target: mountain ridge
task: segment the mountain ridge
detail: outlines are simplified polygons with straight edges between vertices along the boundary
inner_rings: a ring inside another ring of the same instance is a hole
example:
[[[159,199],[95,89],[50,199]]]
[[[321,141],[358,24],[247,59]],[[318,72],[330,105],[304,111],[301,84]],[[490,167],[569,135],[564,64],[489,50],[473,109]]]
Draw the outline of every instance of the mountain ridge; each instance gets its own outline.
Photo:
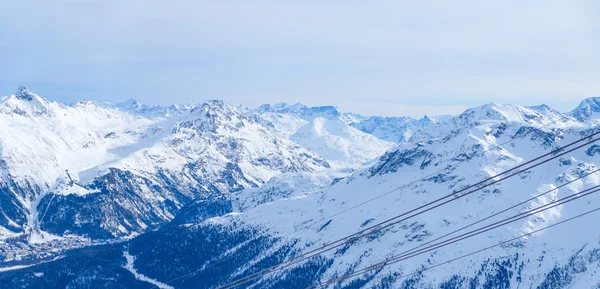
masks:
[[[508,169],[565,144],[598,131],[594,98],[587,99],[568,115],[544,105],[528,107],[492,103],[472,108],[455,117],[388,118],[347,115],[334,107],[312,109],[300,104],[266,106],[259,110],[245,110],[216,99],[169,114],[130,101],[121,108],[83,101],[67,107],[19,88],[20,98],[9,96],[0,105],[0,119],[9,124],[0,135],[0,255],[10,270],[0,268],[0,284],[8,288],[31,288],[65,286],[120,286],[127,289],[152,284],[166,284],[175,288],[213,288],[277,264],[458,189]],[[589,219],[580,221],[581,226],[561,227],[431,271],[424,271],[406,280],[397,277],[461,255],[465,247],[487,246],[561,221],[600,204],[598,197],[590,196],[457,245],[337,285],[341,288],[459,288],[470,286],[481,288],[594,286],[600,283],[596,272],[600,247],[596,245],[599,234]],[[599,145],[593,144],[443,207],[284,270],[276,278],[262,277],[248,284],[257,288],[304,288],[367,266],[528,198],[532,200],[512,209],[518,213],[600,183],[596,157]],[[582,176],[587,176],[558,190],[551,189]],[[19,261],[13,255],[9,261],[7,252],[18,252]],[[22,143],[21,136],[31,134],[35,136]],[[36,101],[45,105],[45,112],[36,107]],[[535,196],[550,189],[551,194]],[[355,163],[338,161],[352,159]]]

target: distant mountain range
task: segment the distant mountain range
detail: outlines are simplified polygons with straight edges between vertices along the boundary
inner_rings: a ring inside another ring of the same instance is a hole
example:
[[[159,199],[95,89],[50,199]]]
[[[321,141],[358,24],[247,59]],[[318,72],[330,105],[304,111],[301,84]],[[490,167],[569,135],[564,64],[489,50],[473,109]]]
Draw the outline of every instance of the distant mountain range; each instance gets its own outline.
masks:
[[[600,98],[588,98],[572,111],[564,114],[545,105],[528,107],[494,103],[472,108],[457,116],[393,117],[366,116],[341,111],[333,106],[310,107],[300,104],[266,104],[251,110],[216,100],[194,105],[147,106],[132,100],[117,104],[83,100],[69,105],[45,99],[21,86],[16,93],[0,101],[0,288],[214,288],[263,269],[414,208],[548,152],[565,144],[600,130]],[[567,219],[600,205],[600,197],[591,195],[453,245],[336,284],[334,288],[600,288],[600,231],[595,224],[598,214],[590,216],[430,270],[423,270],[436,264]],[[506,212],[506,216],[536,207],[600,183],[600,174],[593,173],[600,163],[600,143],[587,146],[452,203],[276,273],[244,284],[239,288],[304,288],[347,274],[428,241],[583,175],[590,175]]]

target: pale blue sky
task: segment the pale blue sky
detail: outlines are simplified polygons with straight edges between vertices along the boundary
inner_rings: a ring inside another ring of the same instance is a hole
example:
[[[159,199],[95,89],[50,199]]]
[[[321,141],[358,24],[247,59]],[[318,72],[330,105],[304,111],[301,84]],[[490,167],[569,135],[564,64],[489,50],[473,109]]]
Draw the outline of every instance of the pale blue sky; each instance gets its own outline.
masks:
[[[82,99],[118,101],[133,98],[148,104],[195,103],[214,98],[253,107],[262,103],[301,102],[311,105],[334,104],[345,110],[366,114],[418,116],[460,112],[463,108],[493,101],[526,105],[546,103],[560,110],[571,110],[585,97],[600,95],[600,5],[596,0],[466,1],[268,1],[264,0],[248,1],[12,1],[0,0],[0,95],[11,95],[21,83],[44,97],[67,102]]]

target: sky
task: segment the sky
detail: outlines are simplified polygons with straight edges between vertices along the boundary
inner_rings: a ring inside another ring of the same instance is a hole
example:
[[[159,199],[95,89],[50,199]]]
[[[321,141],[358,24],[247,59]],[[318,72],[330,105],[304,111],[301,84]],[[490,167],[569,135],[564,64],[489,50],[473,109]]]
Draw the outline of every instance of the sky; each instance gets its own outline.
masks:
[[[546,104],[563,111],[572,110],[583,98],[600,95],[600,0],[533,0],[379,1],[330,0],[276,1],[259,0],[249,1],[178,1],[131,0],[127,1],[58,1],[0,0],[0,95],[11,95],[20,84],[48,99],[70,102],[82,99],[118,102],[133,98],[144,104],[198,103],[210,99],[222,99],[233,104],[254,107],[264,103],[299,102],[309,105],[335,105],[343,110],[368,115],[415,116],[459,113],[466,108],[491,102],[527,105]]]

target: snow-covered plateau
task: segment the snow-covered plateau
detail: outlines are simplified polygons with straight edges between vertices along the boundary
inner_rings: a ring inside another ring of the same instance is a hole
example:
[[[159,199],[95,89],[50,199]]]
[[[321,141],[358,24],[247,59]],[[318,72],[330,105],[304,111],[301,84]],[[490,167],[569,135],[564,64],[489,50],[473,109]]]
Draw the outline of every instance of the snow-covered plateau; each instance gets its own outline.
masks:
[[[600,98],[588,98],[570,112],[559,112],[546,105],[528,107],[494,103],[471,108],[457,116],[427,116],[423,118],[366,116],[341,111],[333,106],[310,107],[300,104],[266,104],[251,110],[216,100],[194,105],[147,106],[132,100],[117,104],[89,101],[66,104],[48,100],[20,86],[16,93],[0,100],[0,288],[215,288],[251,276],[231,288],[306,288],[322,285],[327,288],[600,288],[600,230],[596,222],[600,216],[600,194],[576,195],[600,184],[600,142],[589,136],[600,132]],[[420,246],[424,247],[451,232],[485,219],[457,235],[574,195],[579,198],[482,233],[337,282],[325,283]],[[448,195],[452,201],[317,255],[263,275],[269,268]],[[545,154],[550,160],[463,196],[458,191]],[[590,143],[570,152],[549,152],[580,139]]]

